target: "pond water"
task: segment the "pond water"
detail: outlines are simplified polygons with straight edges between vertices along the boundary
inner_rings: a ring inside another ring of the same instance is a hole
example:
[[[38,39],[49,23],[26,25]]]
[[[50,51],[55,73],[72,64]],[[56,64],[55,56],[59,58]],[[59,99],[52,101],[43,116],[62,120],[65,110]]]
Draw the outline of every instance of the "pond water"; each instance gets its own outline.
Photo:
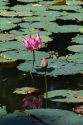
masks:
[[[23,110],[23,106],[22,108],[23,103],[22,101],[25,96],[25,95],[14,94],[13,91],[17,88],[29,86],[27,87],[35,87],[40,89],[40,92],[37,94],[42,96],[45,91],[44,75],[34,73],[32,74],[34,78],[34,82],[33,82],[30,74],[19,70],[16,68],[1,68],[0,71],[0,104],[6,106],[6,110],[9,112],[13,112],[15,109],[19,109]],[[31,21],[30,25],[32,25],[32,27],[30,31],[28,33],[28,30],[24,27],[28,27],[29,29],[29,25],[27,23],[28,18],[24,12],[25,16],[23,16],[23,13],[21,8],[12,8],[18,5],[27,5],[27,2],[20,1],[16,0],[8,0],[8,2],[6,1],[4,2],[7,2],[5,7],[8,7],[4,13],[4,16],[1,10],[2,16],[1,18],[6,18],[9,20],[10,17],[17,19],[18,17],[18,19],[14,24],[17,26],[13,27],[13,26],[9,28],[7,26],[5,30],[4,29],[2,25],[1,33],[3,34],[8,33],[16,35],[16,33],[14,32],[18,31],[18,32],[17,36],[19,36],[18,34],[23,33],[22,36],[25,35],[26,35],[32,31],[37,31],[32,29],[35,29],[36,29],[36,24],[38,29],[38,25],[34,22],[38,22],[39,19],[34,21]],[[46,40],[46,45],[39,50],[39,51],[43,52],[44,51],[48,53],[53,51],[54,52],[53,55],[57,55],[58,57],[63,56],[65,56],[69,54],[73,54],[76,52],[72,51],[68,51],[67,47],[75,44],[75,45],[79,45],[72,42],[72,38],[76,37],[78,35],[82,35],[83,33],[83,32],[74,31],[70,31],[72,30],[70,27],[69,31],[67,31],[66,30],[68,30],[68,27],[60,30],[65,30],[65,31],[66,32],[60,31],[62,32],[58,31],[53,32],[53,30],[49,36],[52,38],[51,42],[48,43],[47,40],[50,42],[49,37]],[[68,75],[63,75],[65,74],[54,76],[47,75],[48,87],[48,91],[57,90],[83,90],[83,72],[81,73],[77,72],[79,73],[74,74],[72,73]],[[48,107],[51,108],[60,109],[64,109],[73,111],[73,108],[79,105],[83,105],[83,102],[72,103],[60,102],[57,101],[57,102],[48,101]],[[68,17],[66,20],[58,19],[55,18],[53,21],[50,22],[56,23],[60,26],[66,25],[81,26],[82,26],[83,22],[83,19],[79,19],[82,21],[71,19],[68,20]],[[34,6],[38,6],[36,5],[39,4],[43,5],[48,8],[48,11],[54,12],[54,8],[51,7],[53,6],[48,4],[52,3],[49,0],[46,5],[46,1],[42,2],[38,2],[28,3],[30,6],[30,4],[34,4]],[[74,10],[71,9],[66,11],[67,10],[60,9],[63,10],[63,15],[70,13],[75,13],[76,9]],[[26,14],[29,14],[33,16],[37,14],[35,14],[35,10],[34,8],[34,12],[30,9],[29,8],[30,12]],[[40,31],[44,31],[47,30],[43,28],[43,23],[41,28],[41,26],[39,27]],[[43,99],[43,106],[45,109],[45,99]],[[35,28],[33,28],[32,22],[33,23],[35,23]],[[62,12],[57,9],[57,15],[58,17],[58,12]],[[12,39],[15,40],[22,40],[19,38],[15,38],[17,39]],[[52,29],[49,28],[47,32],[51,31]],[[42,12],[42,16],[46,18],[46,14],[45,17]],[[8,15],[7,11],[11,13],[9,15]],[[25,11],[29,10],[26,7]],[[77,6],[79,7],[83,6],[81,5]],[[80,9],[76,11],[81,11],[81,9]],[[3,41],[5,40],[0,40]],[[12,41],[11,39],[10,42]],[[12,15],[13,13],[13,17]],[[25,31],[26,29],[26,33]],[[23,32],[24,30],[24,34]]]

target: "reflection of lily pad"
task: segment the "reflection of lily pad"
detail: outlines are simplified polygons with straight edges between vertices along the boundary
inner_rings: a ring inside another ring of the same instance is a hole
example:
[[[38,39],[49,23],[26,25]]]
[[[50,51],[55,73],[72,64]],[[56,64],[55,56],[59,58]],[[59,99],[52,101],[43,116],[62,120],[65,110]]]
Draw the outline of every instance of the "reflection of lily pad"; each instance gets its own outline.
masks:
[[[74,90],[52,90],[54,91],[50,91],[49,90],[48,95],[49,100],[56,102],[60,102],[73,103],[78,103],[83,102],[83,99],[77,97],[80,96],[80,97],[83,96],[83,90],[76,90],[78,91]],[[44,97],[46,97],[45,94]],[[58,97],[59,97],[59,98],[58,99]]]
[[[15,89],[13,93],[20,94],[29,94],[37,92],[39,92],[39,89],[30,87],[24,87],[20,88],[16,88],[16,91]]]

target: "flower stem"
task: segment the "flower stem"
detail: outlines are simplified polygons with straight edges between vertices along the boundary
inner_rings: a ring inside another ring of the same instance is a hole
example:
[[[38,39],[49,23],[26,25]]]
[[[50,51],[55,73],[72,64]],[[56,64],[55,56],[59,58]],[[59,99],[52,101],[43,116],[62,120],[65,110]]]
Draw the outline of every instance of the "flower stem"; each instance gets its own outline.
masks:
[[[33,72],[35,61],[35,51],[33,49],[33,59],[32,70]]]
[[[44,74],[45,80],[45,84],[46,96],[46,107],[47,109],[47,105],[48,101],[47,103],[48,98],[48,94],[47,87],[47,78],[46,71],[46,67],[45,70],[45,76]]]
[[[30,71],[30,74],[33,82],[34,84],[34,79],[32,73],[34,68],[35,60],[35,51],[33,49],[32,53],[33,51],[33,58],[32,67],[32,71]]]

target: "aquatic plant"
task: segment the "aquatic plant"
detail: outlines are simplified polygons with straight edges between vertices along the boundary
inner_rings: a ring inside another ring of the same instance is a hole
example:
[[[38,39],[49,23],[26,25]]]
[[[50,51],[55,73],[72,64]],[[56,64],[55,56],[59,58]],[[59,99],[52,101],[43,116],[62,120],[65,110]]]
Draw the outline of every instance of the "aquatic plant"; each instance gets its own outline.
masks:
[[[31,34],[28,39],[27,41],[24,37],[22,40],[22,42],[25,48],[28,50],[33,52],[33,62],[32,71],[33,71],[35,60],[35,54],[34,50],[38,50],[41,46],[42,44],[42,40],[39,34],[39,31],[36,36],[36,40]]]

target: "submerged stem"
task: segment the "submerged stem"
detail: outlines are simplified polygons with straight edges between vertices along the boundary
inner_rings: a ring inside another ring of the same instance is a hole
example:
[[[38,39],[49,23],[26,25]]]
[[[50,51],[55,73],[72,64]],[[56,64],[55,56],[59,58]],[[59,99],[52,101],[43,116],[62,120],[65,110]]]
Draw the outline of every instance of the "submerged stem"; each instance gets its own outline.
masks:
[[[47,105],[48,101],[47,103],[48,98],[48,94],[47,87],[47,80],[46,69],[45,70],[45,76],[44,74],[45,80],[45,84],[46,96],[46,107],[47,109]]]

